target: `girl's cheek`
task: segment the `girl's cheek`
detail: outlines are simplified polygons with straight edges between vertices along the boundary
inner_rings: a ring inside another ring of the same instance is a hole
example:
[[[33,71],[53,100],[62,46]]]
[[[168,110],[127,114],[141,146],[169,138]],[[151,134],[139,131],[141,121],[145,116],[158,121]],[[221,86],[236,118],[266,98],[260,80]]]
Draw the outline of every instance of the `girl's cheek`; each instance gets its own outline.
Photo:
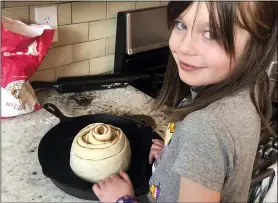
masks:
[[[233,62],[232,64],[230,64],[230,57],[226,55],[225,51],[221,50],[223,49],[213,48],[210,49],[208,47],[207,50],[204,54],[203,52],[204,60],[205,60],[208,67],[213,68],[215,71],[217,68],[219,73],[220,72],[227,74],[232,70],[233,66]]]
[[[172,31],[172,33],[169,40],[169,46],[172,52],[176,52],[178,50],[180,42],[179,35],[176,34],[175,31]]]

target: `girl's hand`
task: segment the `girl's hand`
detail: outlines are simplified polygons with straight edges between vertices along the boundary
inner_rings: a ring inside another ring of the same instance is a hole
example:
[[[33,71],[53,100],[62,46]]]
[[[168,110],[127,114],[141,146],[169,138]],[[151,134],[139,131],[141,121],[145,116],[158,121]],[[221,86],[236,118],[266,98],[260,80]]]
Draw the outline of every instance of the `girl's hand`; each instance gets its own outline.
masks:
[[[164,141],[157,139],[153,139],[152,141],[153,143],[151,147],[150,153],[149,156],[149,163],[151,164],[153,163],[153,159],[157,159],[157,158],[163,149],[164,147]]]
[[[129,177],[125,172],[121,171],[120,170],[119,176],[117,175],[113,175],[103,180],[98,181],[98,183],[94,184],[92,189],[101,202],[115,202],[120,198],[124,196],[134,196],[134,193],[132,184]]]

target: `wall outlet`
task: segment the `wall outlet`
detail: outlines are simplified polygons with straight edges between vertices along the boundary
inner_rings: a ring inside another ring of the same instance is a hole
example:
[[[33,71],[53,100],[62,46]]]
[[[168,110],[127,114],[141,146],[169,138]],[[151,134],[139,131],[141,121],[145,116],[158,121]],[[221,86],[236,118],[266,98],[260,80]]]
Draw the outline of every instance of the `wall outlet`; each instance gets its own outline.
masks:
[[[55,29],[53,40],[53,42],[58,41],[58,19],[57,10],[57,6],[44,6],[40,7],[31,7],[30,10],[30,19],[31,23],[37,24],[41,24],[48,25],[52,28]]]

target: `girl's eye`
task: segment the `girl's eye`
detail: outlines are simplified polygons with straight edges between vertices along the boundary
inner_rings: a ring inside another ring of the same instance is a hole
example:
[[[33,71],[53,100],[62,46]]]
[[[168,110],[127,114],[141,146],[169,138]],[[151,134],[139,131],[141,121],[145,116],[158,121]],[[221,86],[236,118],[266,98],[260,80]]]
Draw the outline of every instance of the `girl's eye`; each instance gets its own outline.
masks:
[[[204,37],[209,40],[217,40],[218,41],[220,39],[219,34],[216,34],[209,31],[207,31],[204,33]]]
[[[186,30],[186,26],[182,23],[178,21],[175,21],[175,28],[179,30]]]
[[[213,34],[212,36],[211,32],[207,31],[204,33],[205,38],[208,38],[206,39],[212,40]]]

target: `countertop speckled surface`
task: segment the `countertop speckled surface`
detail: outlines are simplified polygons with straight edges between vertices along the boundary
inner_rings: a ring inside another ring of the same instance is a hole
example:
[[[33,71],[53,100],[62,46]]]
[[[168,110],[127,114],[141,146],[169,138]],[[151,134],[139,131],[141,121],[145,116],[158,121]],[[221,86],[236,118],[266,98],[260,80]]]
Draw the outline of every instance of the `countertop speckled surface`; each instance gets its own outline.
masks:
[[[58,123],[60,120],[43,109],[39,111],[9,119],[2,120],[1,126],[2,130],[1,136],[2,158],[2,202],[90,202],[73,197],[65,193],[59,189],[47,178],[43,174],[37,156],[37,148],[41,139],[45,133]],[[159,111],[153,111],[151,108],[152,98],[130,86],[123,88],[77,93],[60,94],[53,90],[47,90],[36,92],[40,105],[49,102],[54,104],[67,116],[76,116],[100,113],[106,113],[116,115],[129,115],[142,114],[150,116],[155,120],[157,126],[156,131],[162,135],[168,123],[165,114]],[[90,102],[82,102],[84,98]]]

